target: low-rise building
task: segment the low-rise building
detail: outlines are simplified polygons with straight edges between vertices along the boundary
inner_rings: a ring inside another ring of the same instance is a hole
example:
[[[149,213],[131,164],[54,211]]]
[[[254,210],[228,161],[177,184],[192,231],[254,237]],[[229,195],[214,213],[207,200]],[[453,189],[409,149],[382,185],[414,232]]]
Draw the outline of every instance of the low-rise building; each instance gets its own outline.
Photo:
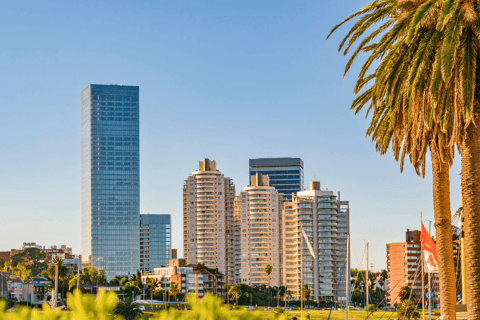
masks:
[[[198,294],[200,298],[208,292],[214,295],[223,296],[225,295],[224,283],[224,275],[219,272],[218,269],[212,269],[200,264],[196,265],[192,264],[187,265],[184,259],[170,259],[168,267],[154,268],[154,273],[146,273],[142,274],[142,282],[146,283],[148,279],[155,279],[158,284],[158,288],[164,290],[169,290],[172,284],[177,284],[178,291],[185,295],[196,292],[197,284],[198,282]]]

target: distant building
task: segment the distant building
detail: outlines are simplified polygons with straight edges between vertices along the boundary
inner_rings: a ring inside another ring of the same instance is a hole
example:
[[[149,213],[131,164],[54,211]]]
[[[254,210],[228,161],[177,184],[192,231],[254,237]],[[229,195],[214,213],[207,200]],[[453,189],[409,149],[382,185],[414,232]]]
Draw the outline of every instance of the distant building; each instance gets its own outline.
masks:
[[[250,177],[251,181],[249,186],[245,187],[243,191],[238,194],[235,199],[234,215],[238,228],[235,232],[235,266],[235,282],[253,286],[257,285],[278,286],[282,285],[282,254],[281,235],[282,223],[283,195],[269,185],[269,177],[260,173],[256,173]],[[268,264],[273,268],[270,275],[265,274],[265,269]]]
[[[57,258],[64,260],[65,259],[74,259],[74,255],[70,252],[72,252],[71,248],[68,248],[64,247],[64,249],[60,249],[55,246],[50,247],[52,248],[40,250],[45,253],[45,259],[44,257],[45,262],[49,265],[53,263],[54,259]]]
[[[139,86],[90,84],[81,94],[81,117],[82,199],[82,258],[86,265],[104,270],[108,280],[118,275],[134,274],[140,267],[140,181],[139,140]]]
[[[219,272],[226,275],[227,282],[232,282],[234,277],[234,234],[228,230],[233,230],[233,205],[235,194],[235,188],[232,179],[225,177],[216,167],[216,162],[204,158],[199,164],[199,170],[195,170],[184,182],[183,191],[183,228],[184,256],[188,264],[203,264],[207,267],[213,269],[218,268]]]
[[[304,189],[304,165],[301,158],[261,158],[257,159],[249,159],[249,177],[259,173],[263,175],[268,175],[270,186],[273,186],[279,193],[283,193],[288,200],[292,200],[292,193],[294,194]]]
[[[177,259],[177,249],[171,249],[171,259]]]
[[[387,257],[387,270],[388,274],[387,287],[387,302],[392,306],[400,303],[400,299],[399,294],[402,287],[407,286],[413,288],[414,301],[421,304],[422,297],[421,258],[421,246],[420,239],[421,231],[411,231],[407,228],[405,242],[387,243],[386,247]],[[434,294],[433,304],[440,304],[439,295],[439,279],[437,273],[431,273],[431,290]],[[428,282],[428,276],[426,272],[423,279],[426,286]]]
[[[4,251],[0,252],[0,259],[4,261],[5,262],[10,262],[11,260],[10,251]]]
[[[152,272],[154,268],[167,265],[170,258],[171,242],[171,216],[168,214],[140,214],[140,270],[145,273]]]
[[[346,246],[347,235],[349,231],[349,201],[340,201],[340,193],[336,196],[332,191],[320,190],[320,182],[310,182],[310,190],[298,192],[291,202],[284,201],[283,220],[283,280],[285,285],[295,299],[299,299],[301,294],[301,270],[303,270],[303,284],[307,284],[311,291],[311,297],[315,300],[334,300],[337,294],[338,301],[345,301],[346,293],[345,279],[349,276],[347,272],[350,268],[346,264],[347,251]],[[312,257],[305,240],[302,239],[301,229],[302,225],[316,257]],[[301,248],[301,241],[303,241],[303,248]],[[303,250],[303,264],[301,256]]]

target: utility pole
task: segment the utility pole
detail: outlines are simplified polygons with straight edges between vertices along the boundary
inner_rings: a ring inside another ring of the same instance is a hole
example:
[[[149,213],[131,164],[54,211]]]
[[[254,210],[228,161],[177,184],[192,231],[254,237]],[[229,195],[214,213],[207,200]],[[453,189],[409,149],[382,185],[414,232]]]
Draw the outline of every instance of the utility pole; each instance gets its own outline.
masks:
[[[368,242],[366,245],[366,277],[365,281],[366,291],[366,304],[367,316],[366,320],[370,319],[369,318],[368,302],[369,300],[369,286],[368,279],[369,281],[368,274],[369,269],[368,264]]]
[[[346,273],[346,320],[348,320],[348,316],[349,308],[348,310],[349,302],[349,295],[350,285],[349,270],[350,272],[349,263],[349,234],[347,234],[347,251],[346,266],[348,269]]]

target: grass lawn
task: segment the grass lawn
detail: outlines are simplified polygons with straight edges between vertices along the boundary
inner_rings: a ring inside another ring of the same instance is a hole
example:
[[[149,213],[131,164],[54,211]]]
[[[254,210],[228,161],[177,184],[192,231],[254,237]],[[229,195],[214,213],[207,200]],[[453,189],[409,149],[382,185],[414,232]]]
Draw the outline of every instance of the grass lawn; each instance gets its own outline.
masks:
[[[383,320],[393,319],[397,319],[397,313],[379,310],[370,315],[370,319],[374,320],[385,319]],[[325,310],[304,310],[304,317],[308,312],[311,320],[322,319],[328,319],[329,311]],[[366,311],[349,310],[349,320],[366,320]],[[274,320],[274,311],[264,311],[263,308],[258,308],[257,310],[251,312],[260,312],[263,316],[262,318],[266,320]],[[330,318],[332,320],[341,320],[345,319],[345,311],[332,311]],[[148,316],[149,315],[154,315],[161,311],[154,310],[149,312],[150,304],[143,304],[145,308],[144,314]],[[300,320],[300,311],[286,311],[290,317],[296,316]],[[240,312],[241,310],[245,310],[245,306],[235,307],[232,312]],[[435,320],[439,317],[433,315],[435,313],[439,311],[435,309],[433,313],[432,311],[432,320]],[[428,319],[428,314],[426,311],[426,319]],[[158,304],[154,304],[155,308]],[[423,318],[420,316],[420,320]]]

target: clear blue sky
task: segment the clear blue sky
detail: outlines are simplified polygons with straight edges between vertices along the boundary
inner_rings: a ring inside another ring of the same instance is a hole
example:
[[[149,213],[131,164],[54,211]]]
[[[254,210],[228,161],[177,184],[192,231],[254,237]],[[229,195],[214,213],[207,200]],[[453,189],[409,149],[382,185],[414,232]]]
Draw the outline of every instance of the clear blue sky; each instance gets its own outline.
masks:
[[[320,180],[323,188],[341,192],[342,199],[351,201],[352,265],[356,266],[362,255],[365,241],[371,242],[371,259],[375,269],[385,268],[385,243],[403,241],[406,228],[419,229],[419,212],[423,211],[425,219],[433,219],[430,167],[425,179],[418,178],[408,164],[402,176],[391,154],[380,157],[365,134],[368,123],[362,115],[355,116],[349,109],[353,96],[353,85],[360,63],[354,64],[352,72],[343,80],[343,68],[347,60],[335,50],[349,28],[343,27],[329,41],[324,40],[331,28],[345,17],[366,4],[367,0],[316,1],[97,1],[12,1],[3,3],[0,13],[1,44],[0,57],[0,133],[2,137],[0,145],[0,251],[20,247],[24,241],[35,241],[41,245],[66,244],[79,254],[81,237],[80,93],[90,83],[140,85],[141,213],[170,213],[173,219],[173,247],[182,251],[182,182],[198,165],[198,161],[205,156],[216,161],[219,170],[234,180],[238,192],[248,184],[248,158],[289,156],[302,158],[305,163],[305,181]],[[459,207],[459,156],[451,172],[453,209]]]

